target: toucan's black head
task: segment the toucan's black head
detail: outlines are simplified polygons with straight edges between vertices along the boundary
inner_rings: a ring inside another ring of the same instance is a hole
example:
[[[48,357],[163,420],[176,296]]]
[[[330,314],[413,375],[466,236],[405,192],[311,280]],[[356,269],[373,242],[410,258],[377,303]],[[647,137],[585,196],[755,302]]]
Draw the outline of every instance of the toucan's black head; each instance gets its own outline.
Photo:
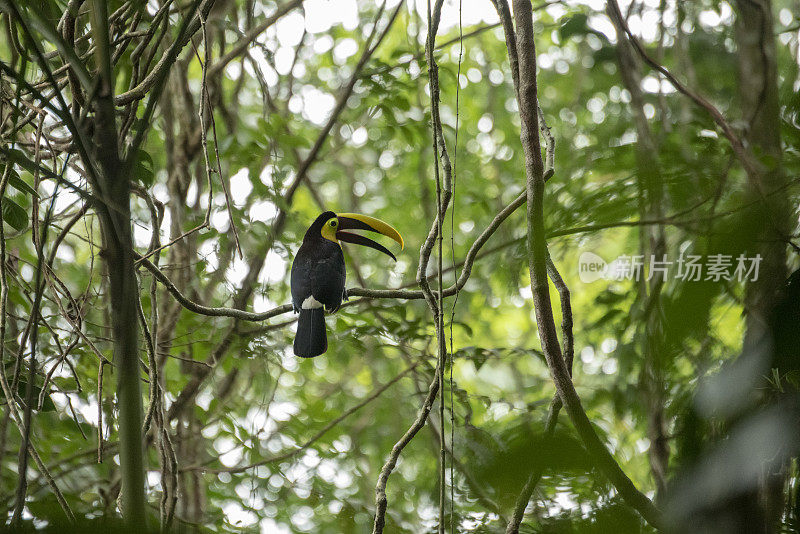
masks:
[[[304,237],[304,241],[310,238],[318,238],[322,236],[322,230],[324,225],[332,219],[336,219],[336,213],[332,211],[326,211],[319,215],[307,230]],[[336,224],[338,225],[338,220]]]
[[[365,230],[383,234],[399,243],[402,249],[404,245],[403,238],[395,228],[381,220],[369,216],[352,213],[344,213],[338,214],[331,211],[326,211],[319,215],[306,232],[304,242],[322,238],[327,239],[338,244],[342,241],[366,246],[381,251],[396,260],[395,256],[387,249],[378,243],[361,235],[343,231],[351,229],[356,230]]]

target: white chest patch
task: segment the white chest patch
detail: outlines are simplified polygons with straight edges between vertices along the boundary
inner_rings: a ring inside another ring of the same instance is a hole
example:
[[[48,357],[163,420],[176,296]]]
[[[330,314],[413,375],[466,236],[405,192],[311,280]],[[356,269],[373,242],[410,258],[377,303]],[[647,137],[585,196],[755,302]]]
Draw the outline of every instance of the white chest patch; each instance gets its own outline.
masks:
[[[302,309],[314,309],[323,307],[323,304],[319,302],[311,295],[304,300],[301,305]]]

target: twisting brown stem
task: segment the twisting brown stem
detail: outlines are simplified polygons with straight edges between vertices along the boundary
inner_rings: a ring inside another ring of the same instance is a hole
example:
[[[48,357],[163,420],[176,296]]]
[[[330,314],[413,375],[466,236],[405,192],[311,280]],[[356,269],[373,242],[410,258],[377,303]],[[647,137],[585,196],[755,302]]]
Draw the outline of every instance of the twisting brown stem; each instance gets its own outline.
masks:
[[[376,510],[373,527],[372,534],[381,534],[385,526],[385,516],[388,503],[385,492],[389,476],[394,469],[403,450],[424,425],[432,407],[439,388],[439,375],[437,370],[430,385],[426,396],[414,422],[399,441],[393,447],[389,458],[382,468],[380,472],[376,489]]]
[[[6,268],[6,246],[3,222],[0,222],[0,362],[4,361],[6,325],[7,317],[8,287]],[[74,522],[75,518],[71,509],[57,485],[35,449],[34,445],[29,441],[27,451],[46,480],[62,509],[70,522]],[[24,435],[23,419],[17,410],[16,401],[5,375],[4,365],[0,365],[0,383],[10,415],[21,435]],[[0,212],[2,212],[2,205],[11,171],[11,162],[7,160],[0,182]]]
[[[376,510],[373,527],[373,534],[381,534],[385,525],[385,516],[387,508],[386,485],[402,451],[425,423],[434,400],[442,385],[446,353],[443,323],[443,301],[444,293],[441,276],[442,270],[442,225],[452,194],[452,168],[445,144],[439,109],[439,91],[438,68],[434,57],[435,41],[444,0],[437,0],[432,12],[428,3],[429,30],[426,47],[429,72],[434,158],[434,171],[437,188],[437,214],[420,252],[420,260],[417,272],[417,281],[435,319],[437,342],[437,367],[427,395],[416,419],[404,436],[394,446],[389,458],[382,468],[376,488]],[[444,533],[444,502],[445,480],[444,476],[445,448],[443,440],[440,445],[439,498],[439,532]],[[435,297],[428,281],[427,270],[431,253],[438,239],[439,246],[438,261],[438,271],[439,285],[438,292]],[[441,396],[440,415],[443,421],[443,395]],[[442,166],[443,180],[439,172],[440,161]]]
[[[567,287],[548,252],[546,259],[547,271],[550,279],[556,287],[560,297],[562,320],[562,344],[568,370],[571,376],[574,354],[573,320],[570,293]],[[515,503],[513,514],[506,527],[506,534],[518,534],[525,510],[537,485],[543,474],[543,467],[539,467],[531,473]],[[546,162],[547,169],[544,174],[545,181],[554,175],[554,163],[555,141],[550,129],[545,120],[540,106],[537,106],[540,130],[546,141]],[[551,401],[545,426],[545,435],[548,439],[553,436],[562,404],[557,392]]]
[[[430,309],[434,315],[437,346],[437,364],[436,371],[439,384],[439,418],[442,423],[442,431],[440,435],[439,472],[439,515],[438,530],[439,534],[445,534],[445,506],[446,458],[444,424],[444,372],[447,354],[444,330],[444,322],[443,281],[442,277],[443,263],[443,222],[452,194],[452,173],[450,161],[443,135],[439,106],[440,97],[438,69],[434,54],[436,37],[443,1],[437,0],[432,14],[430,10],[430,0],[428,4],[428,12],[429,32],[427,40],[427,59],[429,67],[429,83],[431,98],[432,132],[437,206],[437,213],[435,224],[437,247],[437,268],[438,288],[435,307],[433,303],[433,295],[429,299]],[[442,179],[439,170],[439,153],[441,157],[445,183],[443,192]]]
[[[34,289],[35,293],[31,310],[30,335],[30,352],[23,418],[23,428],[22,445],[19,450],[17,500],[11,521],[11,525],[19,525],[21,521],[27,493],[27,479],[28,455],[31,444],[30,440],[33,421],[34,387],[37,371],[37,351],[39,320],[39,312],[44,292],[43,276],[45,268],[44,247],[47,240],[50,219],[55,201],[55,194],[47,212],[40,232],[38,203],[35,202],[32,212],[32,223],[31,234],[37,257],[36,270],[34,280]],[[40,142],[37,141],[35,160],[38,169]],[[41,139],[42,123],[40,121],[37,138]],[[34,180],[36,186],[39,180],[39,175],[35,172]]]
[[[103,393],[104,367],[107,362],[100,360],[98,368],[98,385],[97,392],[98,414],[97,441],[97,463],[100,464],[103,462],[103,449],[104,445],[103,430]]]
[[[547,269],[548,275],[556,287],[559,294],[562,312],[562,341],[564,353],[568,370],[571,376],[574,357],[573,319],[571,305],[570,293],[548,252],[547,257]],[[513,514],[506,527],[506,534],[518,534],[525,510],[543,474],[543,466],[537,468],[531,473],[515,503]],[[559,413],[563,405],[557,392],[551,401],[545,425],[544,433],[547,439],[552,438],[555,431]]]
[[[599,438],[585,412],[572,382],[569,371],[558,341],[549,293],[547,261],[548,255],[543,213],[544,169],[538,132],[538,112],[536,66],[536,57],[531,6],[530,0],[514,0],[515,36],[506,35],[510,58],[516,56],[518,67],[517,97],[520,109],[522,146],[525,156],[528,232],[527,239],[531,285],[539,337],[544,354],[558,393],[583,443],[599,467],[614,485],[622,498],[642,515],[647,522],[657,527],[660,523],[660,514],[651,501],[635,487]],[[499,5],[505,32],[513,31],[507,15],[509,11],[505,0],[494,0]],[[516,40],[516,50],[510,46]]]
[[[177,496],[177,462],[175,450],[169,432],[169,428],[165,423],[163,380],[160,371],[160,363],[157,355],[159,323],[156,280],[152,279],[150,287],[151,327],[147,323],[140,300],[139,307],[139,321],[142,327],[148,356],[150,376],[150,404],[143,427],[143,434],[146,447],[148,440],[148,433],[152,423],[154,429],[153,433],[161,466],[161,477],[162,493],[159,506],[161,531],[167,533],[173,520]],[[146,201],[150,215],[152,232],[149,247],[149,253],[155,252],[154,261],[157,265],[161,257],[157,252],[160,246],[160,229],[164,207],[158,204],[143,187],[136,187],[135,192]]]
[[[208,41],[208,34],[205,16],[201,12],[200,16],[203,39],[204,57],[202,64],[201,98],[200,107],[201,130],[203,137],[203,148],[206,164],[206,173],[210,182],[211,167],[205,135],[207,123],[210,118],[213,139],[216,165],[216,172],[219,177],[222,186],[229,218],[229,222],[233,235],[235,245],[241,259],[243,256],[232,208],[230,194],[221,167],[215,120],[213,107],[208,94],[208,71],[211,54],[211,46]]]

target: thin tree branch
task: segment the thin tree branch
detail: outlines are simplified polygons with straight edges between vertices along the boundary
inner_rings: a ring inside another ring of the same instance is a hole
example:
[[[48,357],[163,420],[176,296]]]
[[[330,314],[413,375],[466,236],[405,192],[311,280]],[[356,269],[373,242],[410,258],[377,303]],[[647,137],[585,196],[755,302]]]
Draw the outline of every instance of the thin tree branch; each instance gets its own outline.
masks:
[[[434,377],[429,387],[428,392],[415,420],[403,436],[393,447],[390,455],[380,472],[376,489],[376,510],[372,534],[381,534],[385,526],[385,516],[387,508],[386,487],[389,476],[396,466],[399,457],[403,450],[425,424],[439,389],[439,373],[437,368],[434,372]]]
[[[355,413],[368,404],[379,397],[387,390],[419,365],[415,363],[404,370],[389,381],[377,389],[369,396],[359,403],[345,411],[338,417],[332,420],[297,448],[271,457],[260,461],[241,466],[229,468],[211,468],[204,466],[187,466],[180,469],[180,471],[200,471],[210,473],[242,473],[255,467],[282,461],[296,456],[307,449],[322,437],[329,431],[351,415]]]
[[[247,52],[249,46],[267,29],[288,13],[301,6],[304,0],[292,0],[277,8],[275,12],[249,31],[246,32],[242,39],[235,43],[226,54],[219,58],[208,67],[208,75],[211,77],[218,75],[229,63]]]
[[[679,81],[672,73],[649,56],[640,42],[631,32],[621,12],[617,0],[608,0],[609,12],[616,20],[617,24],[624,29],[626,36],[643,60],[652,68],[660,73],[680,92],[689,98],[697,105],[704,109],[723,132],[748,175],[756,174],[757,170],[756,165],[748,151],[746,150],[742,141],[722,114],[714,105]]]
[[[437,355],[437,367],[427,395],[416,419],[403,437],[395,445],[379,476],[376,488],[376,509],[373,526],[373,534],[382,534],[385,524],[385,516],[388,504],[386,490],[388,479],[396,464],[402,451],[425,423],[438,391],[442,388],[443,376],[446,354],[443,324],[442,254],[442,234],[443,220],[452,195],[452,169],[443,135],[439,109],[439,89],[438,68],[434,56],[435,40],[438,30],[443,0],[437,0],[432,13],[428,2],[428,19],[429,29],[426,46],[428,66],[433,137],[434,171],[437,189],[437,213],[427,237],[420,251],[420,258],[417,273],[417,281],[436,321]],[[437,236],[439,241],[438,266],[439,289],[437,302],[428,282],[427,267]],[[439,496],[439,533],[444,534],[444,435],[443,433],[440,447]],[[440,179],[439,169],[440,158],[445,179]],[[443,420],[443,395],[441,396],[441,411]]]
[[[622,498],[642,515],[644,519],[657,528],[661,523],[660,514],[651,501],[635,487],[597,435],[581,404],[580,399],[576,392],[558,342],[549,292],[547,268],[547,246],[543,215],[544,171],[538,134],[538,113],[535,44],[530,0],[514,0],[514,16],[516,23],[517,54],[519,69],[519,83],[517,93],[521,122],[521,138],[525,159],[527,203],[529,267],[538,334],[545,357],[559,395],[583,443],[599,467],[614,485]],[[509,48],[509,55],[515,53]],[[506,0],[495,0],[502,3]]]
[[[209,116],[214,144],[214,149],[216,165],[216,171],[221,183],[225,199],[227,211],[236,249],[241,259],[243,256],[238,233],[233,213],[230,196],[225,178],[222,173],[214,114],[214,110],[208,92],[208,67],[211,55],[211,46],[208,39],[207,21],[201,13],[201,23],[203,40],[204,56],[202,63],[201,91],[200,102],[200,116],[203,145],[203,152],[205,159],[206,173],[209,184],[211,183],[211,166],[206,138],[206,132]],[[206,220],[208,225],[208,216],[212,205],[209,201]]]

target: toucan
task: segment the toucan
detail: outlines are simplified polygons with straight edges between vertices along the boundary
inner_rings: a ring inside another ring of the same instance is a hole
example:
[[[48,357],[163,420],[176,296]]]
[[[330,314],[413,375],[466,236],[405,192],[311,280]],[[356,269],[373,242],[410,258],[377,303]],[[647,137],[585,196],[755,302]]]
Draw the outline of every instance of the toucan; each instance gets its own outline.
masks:
[[[332,313],[339,309],[343,300],[348,300],[345,286],[346,274],[344,257],[340,241],[353,243],[373,248],[386,254],[396,261],[395,256],[384,246],[366,237],[345,230],[365,230],[380,233],[389,237],[404,247],[403,239],[397,230],[385,222],[369,216],[352,213],[337,213],[327,211],[318,216],[306,232],[301,246],[294,259],[291,270],[291,289],[293,309],[300,314],[293,348],[296,356],[310,358],[326,353],[327,341],[324,312]]]

